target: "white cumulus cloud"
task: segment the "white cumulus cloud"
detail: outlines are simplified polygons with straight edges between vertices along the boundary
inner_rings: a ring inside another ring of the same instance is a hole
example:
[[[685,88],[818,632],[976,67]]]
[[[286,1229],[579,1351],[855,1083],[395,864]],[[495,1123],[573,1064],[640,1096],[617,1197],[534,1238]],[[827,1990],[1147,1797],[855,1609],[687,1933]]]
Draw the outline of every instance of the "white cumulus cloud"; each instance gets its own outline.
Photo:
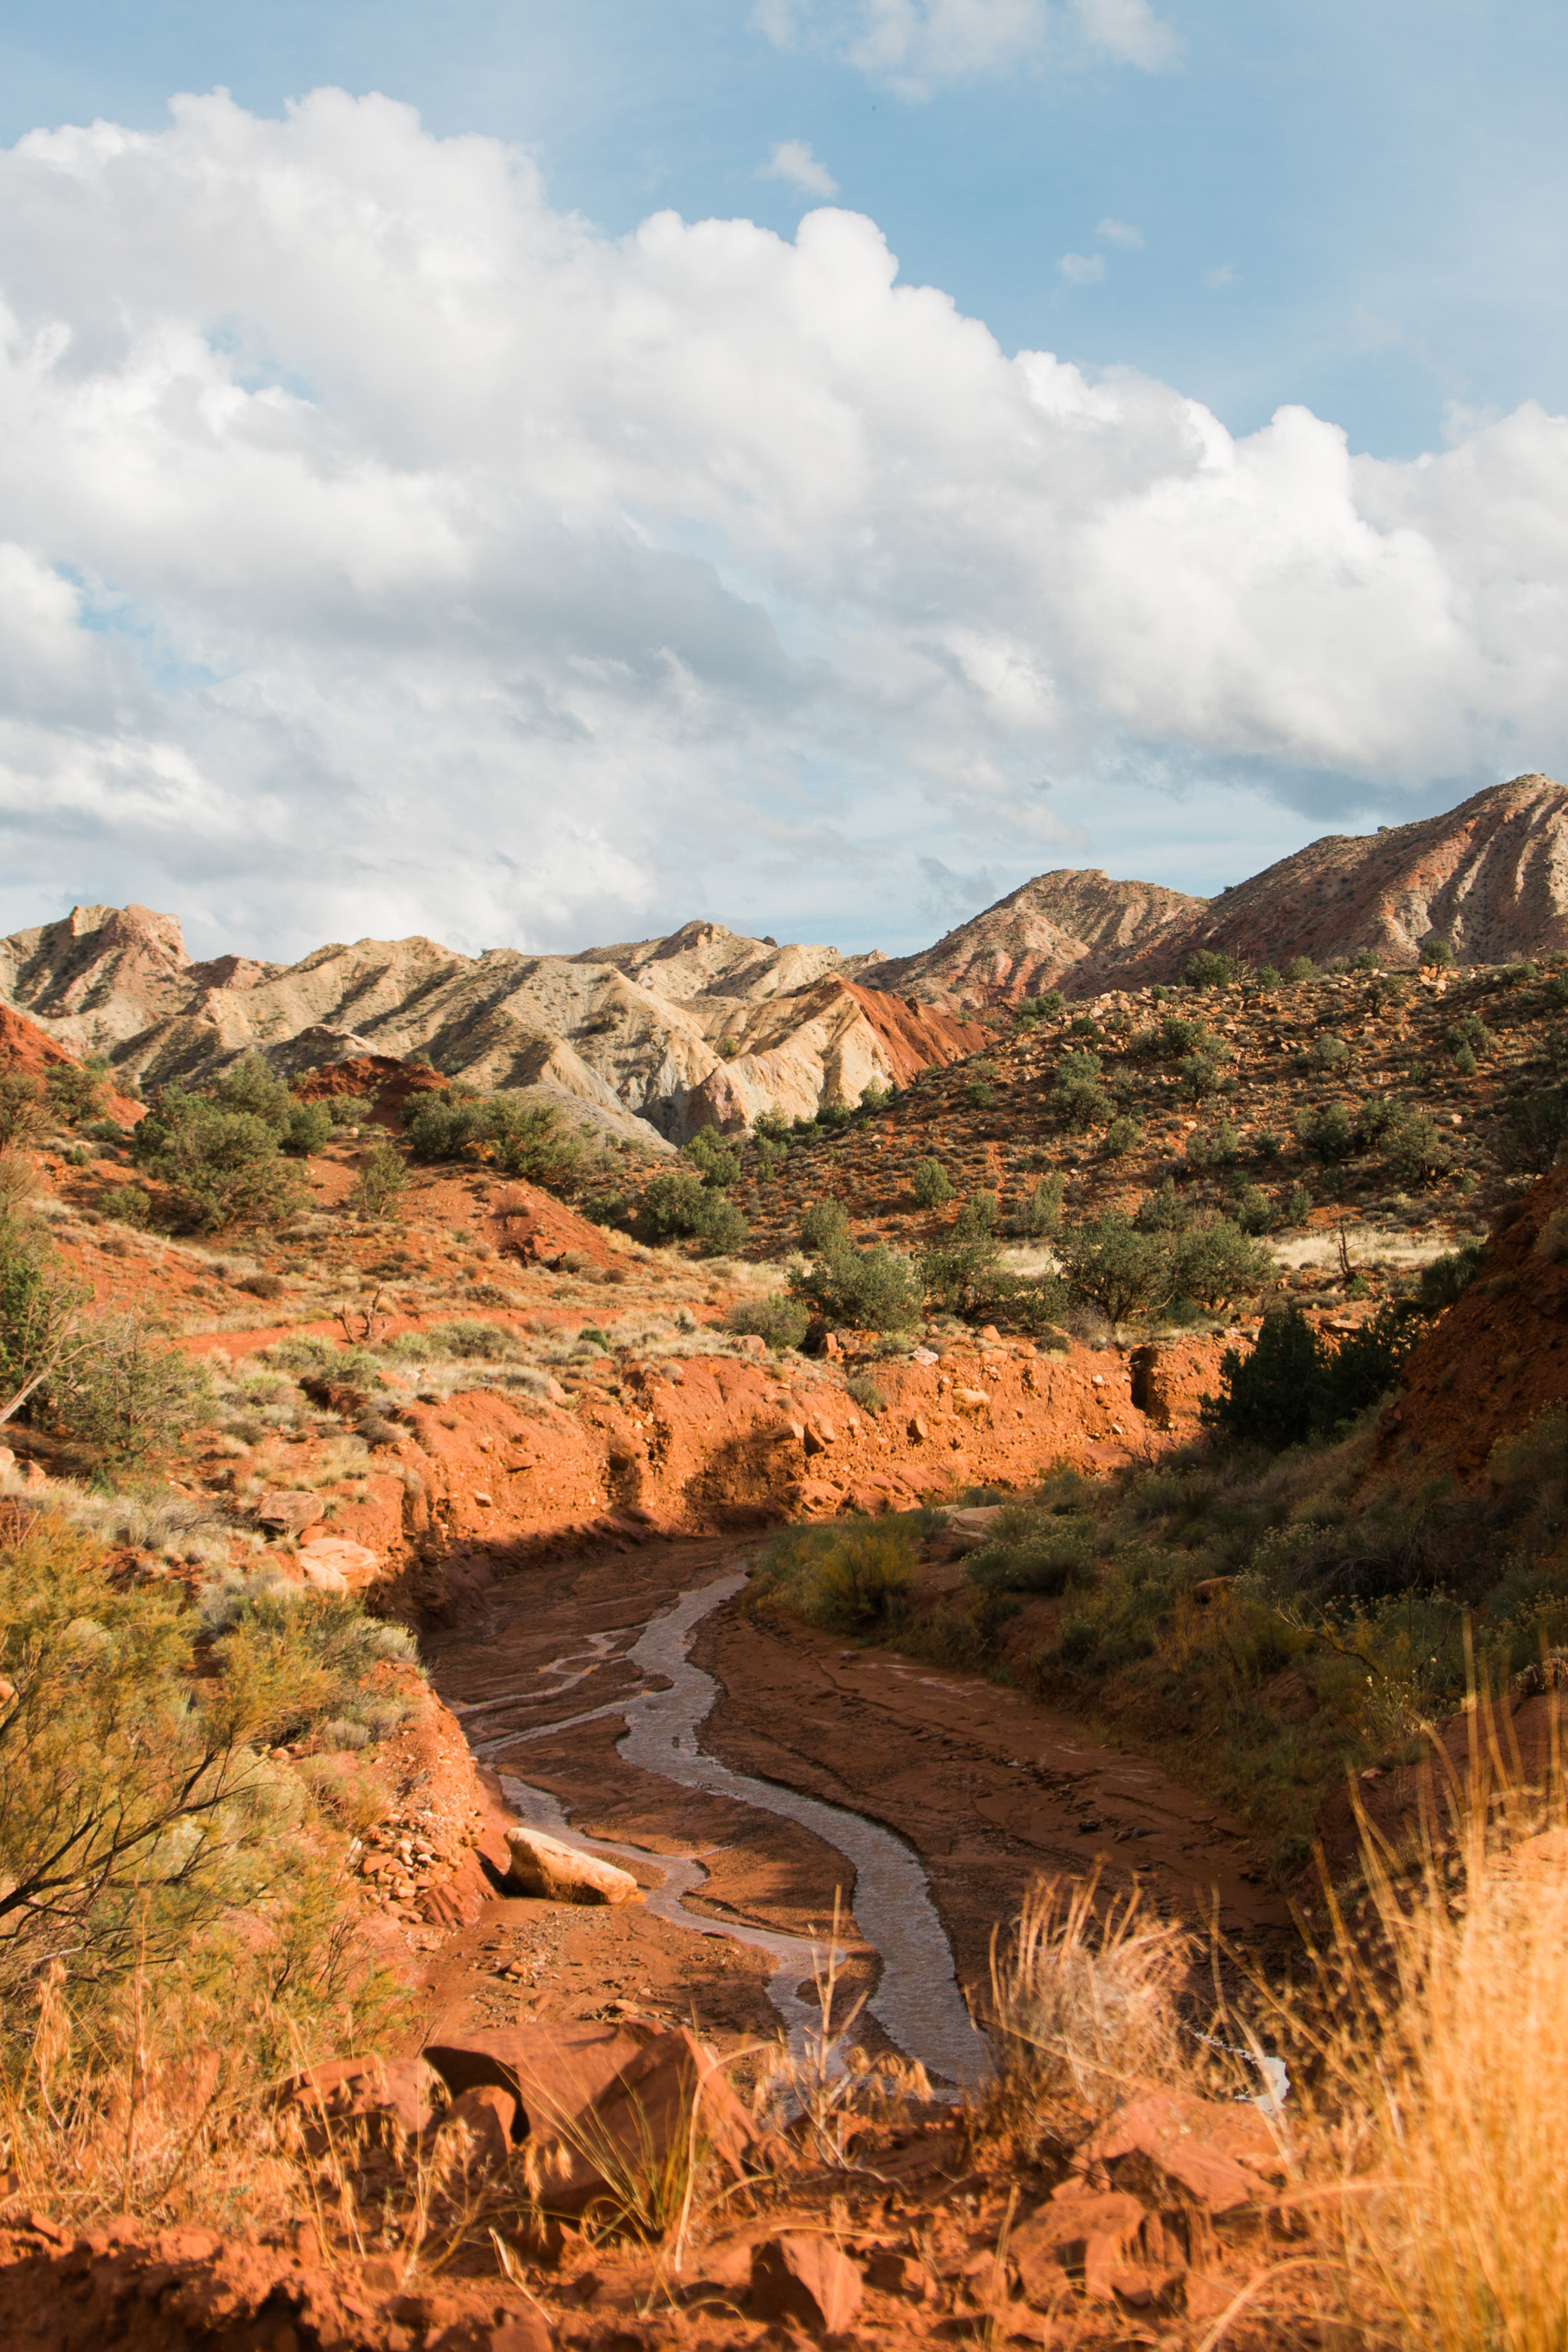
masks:
[[[1093,47],[1145,70],[1155,72],[1167,70],[1178,62],[1185,46],[1176,30],[1155,16],[1145,0],[1071,0],[1083,35]]]
[[[103,125],[31,135],[0,156],[0,914],[7,929],[97,897],[174,907],[200,941],[296,952],[325,938],[423,929],[459,944],[583,945],[701,909],[779,934],[831,919],[852,939],[917,940],[923,859],[1003,883],[1084,855],[1134,872],[1220,807],[1162,795],[1207,777],[1273,779],[1309,812],[1452,777],[1458,790],[1558,758],[1568,732],[1568,422],[1529,404],[1411,464],[1351,457],[1340,429],[1297,406],[1239,438],[1197,401],[1130,369],[1092,376],[1043,351],[1009,355],[937,289],[905,285],[872,221],[823,207],[789,240],[750,223],[654,215],[619,239],[550,206],[528,158],[485,137],[432,138],[405,107],[322,90],[269,121],[220,96],[183,100],[158,134]]]
[[[1143,247],[1145,240],[1141,231],[1134,226],[1106,215],[1097,223],[1096,234],[1103,239],[1124,248],[1134,249]]]
[[[806,194],[830,199],[838,194],[838,184],[827,168],[815,156],[809,143],[790,139],[777,145],[768,163],[758,169],[758,176],[784,179]]]

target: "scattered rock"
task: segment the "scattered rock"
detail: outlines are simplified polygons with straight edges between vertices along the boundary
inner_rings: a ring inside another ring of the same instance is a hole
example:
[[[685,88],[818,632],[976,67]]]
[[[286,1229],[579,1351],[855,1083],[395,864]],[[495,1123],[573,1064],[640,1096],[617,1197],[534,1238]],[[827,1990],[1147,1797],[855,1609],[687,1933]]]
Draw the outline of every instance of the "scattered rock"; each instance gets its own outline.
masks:
[[[862,2297],[861,2273],[827,2236],[791,2234],[768,2239],[754,2249],[751,2268],[751,2310],[759,2318],[794,2323],[817,2335],[840,2335],[852,2326]]]
[[[506,1831],[510,1859],[509,1880],[524,1895],[566,1903],[618,1905],[637,1899],[641,1890],[633,1875],[595,1855],[577,1849],[520,1824]]]

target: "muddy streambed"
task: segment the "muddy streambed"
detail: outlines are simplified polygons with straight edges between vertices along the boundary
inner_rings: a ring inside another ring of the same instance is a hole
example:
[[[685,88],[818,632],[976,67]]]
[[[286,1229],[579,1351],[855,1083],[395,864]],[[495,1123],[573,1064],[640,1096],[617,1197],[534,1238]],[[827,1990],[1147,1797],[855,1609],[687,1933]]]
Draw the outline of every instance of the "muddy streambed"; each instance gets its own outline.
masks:
[[[820,2025],[823,1958],[838,1895],[842,1961],[835,2017],[865,1996],[856,2035],[870,2049],[918,2058],[936,2080],[958,2086],[983,2072],[986,2047],[970,2024],[962,1987],[983,1985],[991,1925],[1009,1916],[1035,1872],[1102,1870],[1113,1885],[1138,1879],[1160,1910],[1220,1924],[1261,1958],[1289,1933],[1285,1909],[1249,1877],[1254,1859],[1241,1832],[1139,1758],[1089,1744],[1076,1727],[997,1686],[745,1612],[746,1561],[732,1545],[694,1543],[582,1558],[493,1587],[483,1622],[430,1644],[432,1675],[516,1816],[622,1862],[645,1886],[644,1903],[612,1913],[506,1899],[474,1939],[469,1986],[450,1969],[439,1989],[447,2019],[465,2002],[475,2022],[521,2014],[591,2016],[630,2009],[695,2018],[709,2030],[801,2041]]]

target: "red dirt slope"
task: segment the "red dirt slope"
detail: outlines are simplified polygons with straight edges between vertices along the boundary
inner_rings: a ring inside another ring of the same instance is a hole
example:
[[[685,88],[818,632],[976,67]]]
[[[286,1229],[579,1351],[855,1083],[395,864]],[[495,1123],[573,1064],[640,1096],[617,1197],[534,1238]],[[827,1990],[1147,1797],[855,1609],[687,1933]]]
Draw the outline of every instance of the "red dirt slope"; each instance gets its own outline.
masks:
[[[903,997],[841,980],[835,983],[860,1006],[883,1045],[899,1084],[906,1085],[926,1066],[942,1066],[980,1051],[988,1034],[979,1024],[938,1012],[911,997]]]
[[[1448,1472],[1469,1486],[1479,1482],[1498,1440],[1519,1433],[1545,1406],[1568,1399],[1568,1233],[1559,1258],[1536,1248],[1550,1217],[1568,1208],[1568,1168],[1550,1173],[1508,1208],[1490,1241],[1477,1277],[1409,1357],[1399,1399],[1386,1410],[1367,1481],[1391,1477],[1410,1486]]]
[[[62,1066],[79,1066],[79,1057],[66,1051],[32,1021],[4,1003],[0,1003],[0,1066],[31,1076],[43,1077],[50,1068]],[[111,1090],[105,1098],[104,1115],[129,1128],[144,1115],[144,1107]]]

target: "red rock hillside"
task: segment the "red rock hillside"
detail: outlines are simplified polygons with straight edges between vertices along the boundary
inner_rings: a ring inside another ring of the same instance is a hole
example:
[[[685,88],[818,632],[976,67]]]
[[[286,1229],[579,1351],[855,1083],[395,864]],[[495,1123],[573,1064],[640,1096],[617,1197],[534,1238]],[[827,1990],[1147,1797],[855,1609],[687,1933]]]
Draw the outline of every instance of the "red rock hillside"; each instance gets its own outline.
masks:
[[[1552,1171],[1505,1210],[1474,1280],[1408,1359],[1400,1397],[1386,1413],[1368,1479],[1393,1476],[1409,1485],[1448,1472],[1469,1486],[1480,1480],[1496,1443],[1522,1430],[1545,1407],[1568,1398],[1568,1231],[1558,1234],[1554,1220],[1568,1227],[1568,1169]]]

